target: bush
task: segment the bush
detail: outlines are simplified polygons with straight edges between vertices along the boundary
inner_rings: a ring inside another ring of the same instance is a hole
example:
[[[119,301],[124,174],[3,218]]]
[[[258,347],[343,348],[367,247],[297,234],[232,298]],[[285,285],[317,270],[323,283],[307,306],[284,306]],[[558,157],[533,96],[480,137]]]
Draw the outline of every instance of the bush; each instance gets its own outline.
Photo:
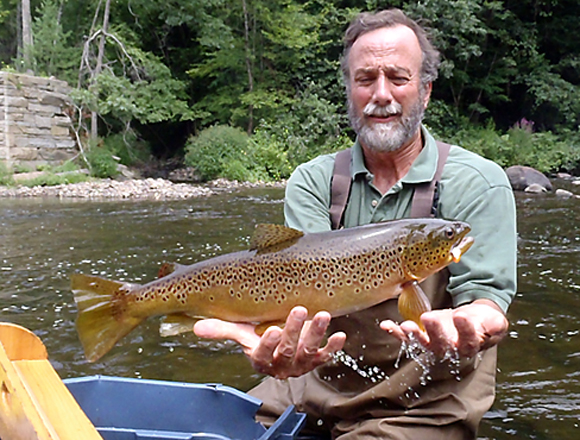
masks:
[[[138,140],[136,133],[132,130],[115,134],[108,136],[103,140],[105,148],[113,155],[119,157],[120,163],[129,166],[139,163],[147,162],[150,158],[150,146],[145,142]]]
[[[106,148],[101,146],[91,145],[86,155],[86,157],[90,165],[90,171],[92,176],[99,178],[107,178],[116,176],[118,173],[117,167],[118,163],[113,157],[113,153]]]
[[[253,148],[255,144],[249,143],[249,136],[241,130],[230,126],[216,125],[203,130],[199,135],[188,140],[185,147],[185,165],[193,166],[202,179],[207,181],[219,178],[242,181],[253,181],[265,178],[267,174],[254,162]]]
[[[289,161],[285,143],[277,137],[276,134],[263,129],[258,129],[251,139],[253,147],[256,164],[259,167],[267,174],[268,179],[279,180],[288,178],[293,170],[293,166]]]
[[[0,161],[0,185],[4,186],[13,185],[14,183],[13,174],[11,170],[9,168],[4,162]]]
[[[484,127],[470,126],[460,130],[448,141],[462,146],[494,161],[504,168],[514,165],[523,165],[532,167],[544,173],[552,173],[560,171],[570,171],[577,167],[580,160],[580,145],[573,142],[573,136],[566,137],[556,135],[550,132],[542,132],[534,133],[528,128],[515,127],[502,134],[496,131],[492,123]]]

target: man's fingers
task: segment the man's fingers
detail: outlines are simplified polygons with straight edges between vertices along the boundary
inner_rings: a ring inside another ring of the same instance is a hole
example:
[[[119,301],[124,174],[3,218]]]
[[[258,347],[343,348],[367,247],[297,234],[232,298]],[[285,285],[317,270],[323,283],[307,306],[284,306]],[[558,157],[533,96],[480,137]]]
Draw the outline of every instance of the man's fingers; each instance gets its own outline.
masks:
[[[466,357],[472,357],[479,352],[484,339],[479,337],[473,324],[469,319],[469,318],[457,313],[453,318],[453,321],[458,333],[458,341],[457,348],[460,355]]]
[[[282,366],[291,364],[296,354],[297,348],[302,330],[307,317],[307,310],[303,307],[295,307],[290,313],[286,321],[284,331],[282,332],[281,339],[276,351],[274,362],[278,365]]]
[[[195,334],[200,337],[216,339],[229,339],[237,342],[242,345],[254,368],[258,371],[281,379],[301,375],[330,360],[333,354],[344,346],[346,335],[340,332],[330,336],[325,347],[320,347],[331,319],[330,313],[324,312],[317,313],[311,321],[307,321],[308,313],[304,307],[299,306],[292,309],[286,321],[284,329],[274,326],[268,328],[261,337],[256,334],[254,326],[247,324],[239,324],[213,319],[198,321],[194,327]]]
[[[235,341],[241,345],[246,352],[251,351],[258,343],[260,338],[255,332],[255,326],[248,324],[241,324],[224,321],[217,319],[204,319],[195,323],[193,330],[198,337],[212,339],[226,339]]]
[[[318,351],[317,356],[318,356],[317,365],[321,365],[331,360],[333,355],[340,350],[343,349],[346,339],[346,334],[343,332],[337,332],[329,337],[326,346]]]
[[[422,320],[428,338],[428,342],[424,345],[428,347],[436,355],[442,357],[450,350],[455,347],[457,340],[456,329],[446,328],[441,321],[437,319],[437,315],[433,315],[433,320],[425,314]],[[449,332],[453,332],[453,334],[449,334]]]
[[[317,356],[331,318],[327,312],[320,312],[315,315],[313,319],[304,329],[302,333],[303,337],[302,342],[299,347],[297,355],[298,358],[307,359],[311,359]]]
[[[271,374],[275,360],[274,354],[282,338],[282,330],[278,327],[272,326],[267,329],[262,336],[259,342],[251,354],[250,358],[253,365],[256,370],[263,373]]]
[[[406,340],[407,338],[406,334],[404,333],[398,324],[391,320],[387,320],[380,322],[380,328],[385,331],[389,333],[399,340]]]

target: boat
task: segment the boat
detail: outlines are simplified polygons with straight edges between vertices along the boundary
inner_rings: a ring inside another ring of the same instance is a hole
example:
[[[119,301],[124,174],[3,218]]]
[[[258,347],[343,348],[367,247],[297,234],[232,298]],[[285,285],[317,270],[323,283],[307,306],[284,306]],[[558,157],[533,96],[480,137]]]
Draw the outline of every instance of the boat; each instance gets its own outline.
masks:
[[[46,348],[40,339],[26,328],[10,323],[0,323],[0,438],[4,440],[135,440],[289,440],[297,438],[307,417],[290,405],[273,425],[268,428],[256,421],[255,416],[261,404],[259,400],[237,389],[219,384],[194,384],[169,381],[100,376],[61,379],[50,363]]]

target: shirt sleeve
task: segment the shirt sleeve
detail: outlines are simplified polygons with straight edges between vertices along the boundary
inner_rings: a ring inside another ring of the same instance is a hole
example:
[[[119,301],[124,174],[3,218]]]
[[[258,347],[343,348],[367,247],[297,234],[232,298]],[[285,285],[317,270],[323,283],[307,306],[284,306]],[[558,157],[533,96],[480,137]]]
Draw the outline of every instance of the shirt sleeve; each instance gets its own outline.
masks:
[[[473,173],[463,170],[463,174],[455,174],[455,182],[446,184],[456,186],[457,191],[451,191],[454,200],[445,199],[445,188],[442,189],[442,204],[445,203],[444,216],[467,222],[472,229],[469,235],[474,238],[474,244],[462,257],[460,262],[449,266],[451,275],[448,289],[456,306],[484,298],[492,300],[505,312],[508,308],[516,292],[517,249],[516,208],[512,189],[503,171],[498,165],[487,163],[483,169]]]
[[[326,231],[331,230],[331,222],[329,212],[331,195],[330,186],[334,164],[334,156],[323,156],[299,167],[293,173],[287,182],[284,205],[285,222],[287,226],[309,233]]]

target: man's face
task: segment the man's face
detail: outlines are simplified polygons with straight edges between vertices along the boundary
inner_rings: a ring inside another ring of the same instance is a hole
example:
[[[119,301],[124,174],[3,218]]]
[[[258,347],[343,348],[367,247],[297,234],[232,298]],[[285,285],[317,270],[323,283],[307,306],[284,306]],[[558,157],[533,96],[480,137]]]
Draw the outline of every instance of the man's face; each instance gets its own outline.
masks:
[[[363,146],[378,152],[394,151],[410,142],[415,135],[419,135],[419,127],[430,96],[431,85],[424,87],[419,79],[422,60],[422,52],[414,32],[410,28],[401,25],[388,28],[381,28],[362,35],[356,40],[350,51],[348,62],[350,74],[348,104],[351,123]]]

